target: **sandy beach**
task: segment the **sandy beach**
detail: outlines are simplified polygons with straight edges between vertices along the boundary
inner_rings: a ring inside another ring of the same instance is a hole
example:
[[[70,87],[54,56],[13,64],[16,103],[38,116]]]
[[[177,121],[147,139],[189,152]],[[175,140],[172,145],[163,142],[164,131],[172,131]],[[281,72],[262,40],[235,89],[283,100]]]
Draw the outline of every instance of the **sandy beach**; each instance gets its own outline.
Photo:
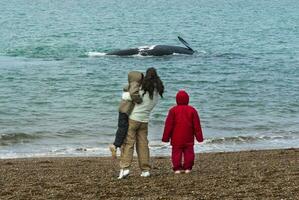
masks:
[[[42,158],[10,159],[0,160],[0,199],[123,199],[299,199],[299,149],[286,149],[284,150],[267,150],[221,153],[201,153],[196,155],[196,162],[193,171],[189,174],[173,174],[169,157],[152,157],[152,176],[148,178],[140,177],[140,172],[135,159],[129,178],[117,181],[118,169],[118,160],[113,160],[108,157]]]

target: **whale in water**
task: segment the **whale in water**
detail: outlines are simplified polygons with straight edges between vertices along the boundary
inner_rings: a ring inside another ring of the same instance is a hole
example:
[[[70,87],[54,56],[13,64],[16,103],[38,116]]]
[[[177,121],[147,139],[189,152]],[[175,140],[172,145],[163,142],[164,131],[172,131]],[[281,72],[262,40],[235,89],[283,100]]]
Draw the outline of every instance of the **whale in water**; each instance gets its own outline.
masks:
[[[112,51],[105,54],[106,55],[128,56],[136,55],[147,56],[160,56],[176,54],[187,54],[191,55],[195,52],[185,40],[178,36],[178,38],[186,47],[175,46],[167,45],[159,45],[145,46],[136,48],[132,48],[120,50]]]

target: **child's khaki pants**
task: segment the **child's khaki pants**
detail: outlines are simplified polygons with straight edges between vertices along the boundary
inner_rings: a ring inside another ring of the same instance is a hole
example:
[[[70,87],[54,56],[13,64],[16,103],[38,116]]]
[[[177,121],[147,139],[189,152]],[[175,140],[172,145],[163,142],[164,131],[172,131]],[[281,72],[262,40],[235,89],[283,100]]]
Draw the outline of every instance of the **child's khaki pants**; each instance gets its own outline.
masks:
[[[148,123],[144,123],[136,121],[129,119],[129,126],[127,136],[125,139],[121,149],[120,168],[124,169],[125,168],[130,168],[133,158],[134,148],[135,142],[136,144],[136,148],[138,159],[139,166],[142,171],[149,171],[151,167],[149,161],[149,149],[147,135],[148,137]]]

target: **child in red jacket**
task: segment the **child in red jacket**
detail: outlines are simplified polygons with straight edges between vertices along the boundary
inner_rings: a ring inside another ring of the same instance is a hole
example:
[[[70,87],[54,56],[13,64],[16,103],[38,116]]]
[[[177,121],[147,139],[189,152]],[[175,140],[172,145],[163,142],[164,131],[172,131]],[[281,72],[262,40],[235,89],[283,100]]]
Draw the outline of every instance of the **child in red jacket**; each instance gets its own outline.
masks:
[[[190,173],[193,165],[194,165],[195,154],[194,153],[194,136],[198,142],[203,142],[203,136],[199,116],[195,108],[189,105],[189,95],[184,90],[180,90],[176,95],[176,99],[177,105],[171,108],[166,119],[162,141],[165,142],[169,142],[171,139],[172,151],[172,159],[173,169],[176,174],[181,173],[182,169],[186,173]],[[183,157],[183,163],[181,162]]]

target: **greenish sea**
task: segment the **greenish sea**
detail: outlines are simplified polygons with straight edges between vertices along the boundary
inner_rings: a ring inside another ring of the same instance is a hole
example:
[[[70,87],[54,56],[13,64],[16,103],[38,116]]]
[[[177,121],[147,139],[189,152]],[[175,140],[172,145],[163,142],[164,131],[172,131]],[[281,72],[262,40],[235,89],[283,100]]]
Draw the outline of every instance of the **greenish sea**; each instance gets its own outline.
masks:
[[[1,0],[0,6],[0,158],[47,156],[109,156],[107,145],[113,141],[117,126],[118,106],[123,86],[127,83],[127,73],[132,70],[144,72],[149,67],[155,67],[165,85],[165,94],[152,113],[149,128],[149,136],[152,155],[170,155],[170,146],[161,142],[164,123],[168,110],[175,102],[175,94],[180,89],[185,89],[190,95],[190,103],[199,111],[205,139],[204,143],[195,145],[196,152],[236,151],[254,149],[266,149],[299,147],[299,3],[295,0],[250,0],[198,0],[172,1],[152,0],[78,1],[56,1],[50,0],[36,1],[14,0]],[[103,55],[108,51],[148,45],[162,44],[182,46],[176,36],[182,36],[197,52],[193,55],[174,55],[158,57],[148,57],[136,56],[120,57]]]

